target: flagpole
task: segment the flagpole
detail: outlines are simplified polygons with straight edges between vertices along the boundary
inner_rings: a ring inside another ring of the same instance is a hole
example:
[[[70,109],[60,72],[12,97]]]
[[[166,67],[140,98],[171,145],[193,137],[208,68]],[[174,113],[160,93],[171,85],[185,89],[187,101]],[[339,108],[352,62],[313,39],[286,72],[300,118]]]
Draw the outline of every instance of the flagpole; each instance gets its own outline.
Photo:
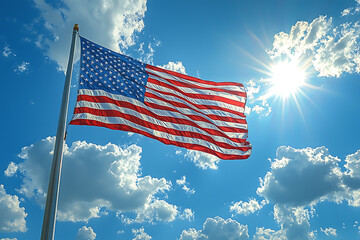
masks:
[[[73,63],[76,37],[79,31],[79,27],[78,24],[75,24],[73,29],[71,46],[65,80],[60,112],[55,144],[54,149],[53,158],[49,180],[46,203],[43,221],[41,236],[41,240],[54,240],[54,235],[58,198],[61,173],[62,162],[63,152],[63,148],[65,140],[65,134],[67,114],[68,108],[69,96]]]

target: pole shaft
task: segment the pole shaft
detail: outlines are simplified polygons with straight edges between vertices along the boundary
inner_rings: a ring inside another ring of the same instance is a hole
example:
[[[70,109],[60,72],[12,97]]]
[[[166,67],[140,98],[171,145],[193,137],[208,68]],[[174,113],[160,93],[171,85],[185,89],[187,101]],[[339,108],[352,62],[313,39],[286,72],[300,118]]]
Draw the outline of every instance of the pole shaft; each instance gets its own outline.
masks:
[[[53,240],[54,238],[55,227],[57,207],[61,172],[64,142],[68,107],[71,78],[73,66],[74,53],[75,47],[75,42],[78,31],[78,25],[75,25],[73,32],[68,64],[65,80],[60,112],[55,144],[54,149],[53,158],[49,180],[46,203],[43,221],[41,236],[41,240]]]

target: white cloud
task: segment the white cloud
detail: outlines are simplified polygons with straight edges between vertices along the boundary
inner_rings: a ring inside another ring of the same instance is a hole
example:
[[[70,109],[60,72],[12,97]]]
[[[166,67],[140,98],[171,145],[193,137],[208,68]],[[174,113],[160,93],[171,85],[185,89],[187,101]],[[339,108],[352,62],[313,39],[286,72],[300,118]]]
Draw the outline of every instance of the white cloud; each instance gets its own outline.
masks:
[[[256,80],[250,80],[249,82],[245,83],[248,101],[247,100],[247,105],[245,108],[245,114],[248,115],[252,112],[254,112],[258,114],[258,115],[262,117],[266,117],[271,113],[272,109],[269,105],[266,99],[264,99],[260,96],[258,96],[260,92],[261,86],[259,83],[260,80],[254,81]]]
[[[202,169],[214,169],[214,170],[218,168],[217,164],[219,163],[220,159],[213,155],[206,153],[198,151],[192,150],[187,150],[185,154],[185,157],[190,159],[191,161],[195,163],[196,166]]]
[[[9,57],[11,55],[15,56],[17,55],[13,54],[12,49],[7,45],[5,45],[3,49],[2,55],[5,57]]]
[[[1,239],[0,240],[17,240],[17,238],[3,238]]]
[[[308,221],[312,212],[308,210],[301,207],[293,208],[285,206],[287,205],[276,204],[274,207],[274,218],[281,227],[280,231],[273,233],[281,239],[296,239],[300,240],[311,239],[310,225]]]
[[[143,19],[147,9],[146,4],[147,0],[136,0],[138,1],[124,0],[116,1],[108,0],[89,2],[86,0],[79,0],[75,1],[69,0],[63,0],[57,5],[62,7],[55,8],[44,0],[35,0],[35,5],[41,11],[41,16],[44,20],[44,26],[52,35],[47,37],[38,33],[34,32],[35,36],[39,36],[36,44],[45,49],[47,55],[64,69],[66,69],[70,45],[71,34],[74,23],[80,24],[80,33],[84,36],[100,44],[117,51],[123,50],[134,44],[136,39],[135,34],[142,31],[144,27]]]
[[[107,210],[125,213],[130,212],[136,212],[137,220],[152,221],[150,220],[172,221],[177,215],[177,207],[155,197],[156,194],[169,190],[172,183],[163,178],[154,178],[150,176],[141,176],[140,167],[141,147],[134,145],[123,148],[110,143],[104,146],[78,141],[73,143],[70,148],[65,144],[61,184],[60,189],[58,212],[58,219],[62,221],[84,221],[98,217]],[[49,137],[24,148],[18,156],[24,160],[17,165],[22,178],[22,184],[19,191],[27,197],[36,199],[43,206],[45,201],[49,170],[52,158],[52,153],[55,137]]]
[[[14,162],[10,162],[10,163],[7,168],[4,172],[4,173],[7,177],[11,177],[12,176],[17,172],[18,168],[18,167]]]
[[[254,81],[255,80],[251,80],[245,84],[246,90],[248,101],[252,103],[255,99],[255,95],[259,93],[261,86]]]
[[[180,219],[191,221],[194,219],[194,213],[191,209],[187,208],[186,208],[180,216]]]
[[[195,193],[195,190],[194,189],[190,189],[188,186],[188,182],[186,182],[186,176],[184,176],[180,179],[177,179],[176,182],[178,185],[182,186],[182,188],[187,194],[191,195]]]
[[[28,71],[30,63],[28,62],[23,61],[20,65],[18,65],[16,69],[15,68],[14,72],[18,72],[22,73],[26,71]]]
[[[182,153],[182,151],[180,150],[176,150],[175,153],[177,155],[181,155]]]
[[[157,200],[157,199],[148,204],[145,204],[144,208],[140,209],[137,211],[137,215],[135,219],[131,222],[143,223],[141,222],[152,222],[155,220],[163,221],[168,222],[174,221],[179,212],[177,206],[168,203],[163,200]]]
[[[350,7],[345,9],[341,12],[341,16],[344,17],[344,16],[353,15],[359,12],[360,12],[360,9],[359,4],[360,4],[359,0],[355,0],[357,4],[357,6],[355,7]]]
[[[353,178],[360,178],[360,151],[359,149],[356,153],[348,155],[345,160],[346,164],[343,166],[348,170],[347,174],[351,176]]]
[[[256,232],[254,236],[254,240],[287,240],[282,231],[281,230],[277,231],[275,231],[271,229],[260,228],[256,228]]]
[[[266,109],[260,105],[256,105],[251,109],[254,113],[254,111],[258,114]]]
[[[346,16],[352,14],[352,12],[351,12],[353,9],[353,7],[350,7],[345,9],[341,12],[341,16]]]
[[[310,232],[310,225],[309,221],[314,215],[316,205],[322,201],[327,201],[340,203],[346,200],[349,206],[360,207],[360,181],[359,174],[360,150],[353,154],[348,155],[345,160],[344,171],[339,166],[340,161],[337,157],[331,156],[325,147],[297,149],[283,146],[278,148],[275,160],[271,161],[271,170],[260,181],[260,186],[257,190],[258,195],[262,196],[270,203],[274,204],[274,218],[281,228],[279,231],[268,230],[257,233],[257,239],[309,239],[313,238],[314,232]],[[240,201],[238,205],[233,205],[234,208],[239,206],[240,212],[252,212],[248,208],[253,209],[258,207],[256,203],[250,204],[250,202],[245,204]],[[333,234],[334,230],[328,229],[327,232]],[[256,207],[251,208],[251,204]]]
[[[199,230],[199,231],[193,228],[191,228],[187,230],[183,230],[182,232],[179,240],[198,240],[207,239],[207,236],[201,233],[201,230]]]
[[[326,234],[328,236],[333,235],[331,236],[336,236],[337,234],[336,229],[331,227],[329,227],[324,229],[320,228],[320,230]]]
[[[262,101],[261,105],[256,105],[251,108],[251,109],[252,112],[256,112],[259,116],[261,114],[266,117],[271,113],[272,109],[269,105],[267,101],[266,100],[262,100]]]
[[[261,181],[261,185],[256,192],[271,202],[282,204],[287,204],[294,207],[315,204],[322,199],[326,198],[335,200],[337,191],[342,190],[341,181],[342,174],[338,165],[339,159],[330,155],[325,147],[321,147],[314,149],[310,148],[300,149],[296,149],[289,147],[282,146],[277,149],[277,159],[271,163],[271,169]]]
[[[204,224],[202,230],[196,230],[192,228],[183,231],[180,237],[180,240],[203,240],[205,239],[210,240],[227,239],[238,240],[249,239],[248,230],[247,225],[242,225],[236,221],[230,218],[226,220],[222,219],[222,218],[218,216],[214,218],[207,218]]]
[[[344,73],[360,72],[359,40],[359,31],[360,27],[358,23],[345,23],[334,27],[332,23],[332,19],[325,16],[319,16],[310,23],[303,21],[299,21],[292,27],[290,33],[280,32],[274,36],[273,49],[268,51],[269,55],[275,58],[283,55],[309,59],[319,76],[330,77],[339,77]]]
[[[236,202],[230,206],[230,210],[231,212],[235,212],[235,214],[244,215],[246,216],[259,210],[267,203],[265,202],[267,201],[263,200],[259,203],[256,199],[252,198],[250,198],[248,202],[244,202],[242,201]]]
[[[20,202],[18,196],[14,195],[7,194],[5,190],[4,185],[0,185],[0,232],[27,232],[25,217],[26,219],[27,214],[24,207],[20,207]]]
[[[160,64],[158,67],[169,70],[177,72],[184,74],[186,74],[185,68],[182,63],[182,62],[179,61],[175,62],[170,61],[170,62],[165,65],[160,66]]]
[[[91,227],[89,227],[83,226],[83,227],[79,229],[75,240],[94,240],[96,238],[96,234]]]
[[[159,40],[153,39],[153,43],[148,43],[146,50],[145,52],[144,47],[144,43],[140,43],[138,51],[140,53],[140,57],[139,59],[140,61],[148,64],[152,64],[153,66],[153,59],[155,51],[155,47],[156,47],[160,46],[161,42]]]
[[[143,227],[139,229],[132,229],[132,231],[135,236],[136,237],[132,239],[134,240],[148,240],[152,239],[152,237],[148,235],[148,234],[144,232],[144,228]]]

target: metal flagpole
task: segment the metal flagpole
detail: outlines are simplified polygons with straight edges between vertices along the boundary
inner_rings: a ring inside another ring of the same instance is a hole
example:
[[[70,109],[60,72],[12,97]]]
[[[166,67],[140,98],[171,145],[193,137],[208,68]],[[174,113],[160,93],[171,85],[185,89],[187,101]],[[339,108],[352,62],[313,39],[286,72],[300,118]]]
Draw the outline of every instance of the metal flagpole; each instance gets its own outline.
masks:
[[[69,97],[70,88],[74,54],[75,44],[76,37],[79,30],[78,24],[75,24],[73,30],[72,39],[68,63],[65,80],[60,112],[53,157],[50,175],[49,180],[46,203],[44,215],[41,236],[41,240],[54,240],[54,235],[58,198],[60,180],[62,163],[64,141],[65,135],[66,123],[68,107]]]

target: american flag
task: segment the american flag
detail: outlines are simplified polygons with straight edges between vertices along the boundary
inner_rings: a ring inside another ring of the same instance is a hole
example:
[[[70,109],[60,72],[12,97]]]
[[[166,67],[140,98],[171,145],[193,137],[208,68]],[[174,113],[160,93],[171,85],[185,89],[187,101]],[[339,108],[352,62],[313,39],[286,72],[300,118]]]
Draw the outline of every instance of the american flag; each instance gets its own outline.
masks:
[[[244,86],[240,83],[207,81],[142,63],[130,57],[120,54],[80,37],[81,45],[81,57],[79,86],[75,110],[70,124],[77,125],[92,125],[138,133],[165,143],[212,154],[222,159],[247,159],[251,153],[251,144],[247,141],[248,131],[244,112],[246,100],[246,94]]]

